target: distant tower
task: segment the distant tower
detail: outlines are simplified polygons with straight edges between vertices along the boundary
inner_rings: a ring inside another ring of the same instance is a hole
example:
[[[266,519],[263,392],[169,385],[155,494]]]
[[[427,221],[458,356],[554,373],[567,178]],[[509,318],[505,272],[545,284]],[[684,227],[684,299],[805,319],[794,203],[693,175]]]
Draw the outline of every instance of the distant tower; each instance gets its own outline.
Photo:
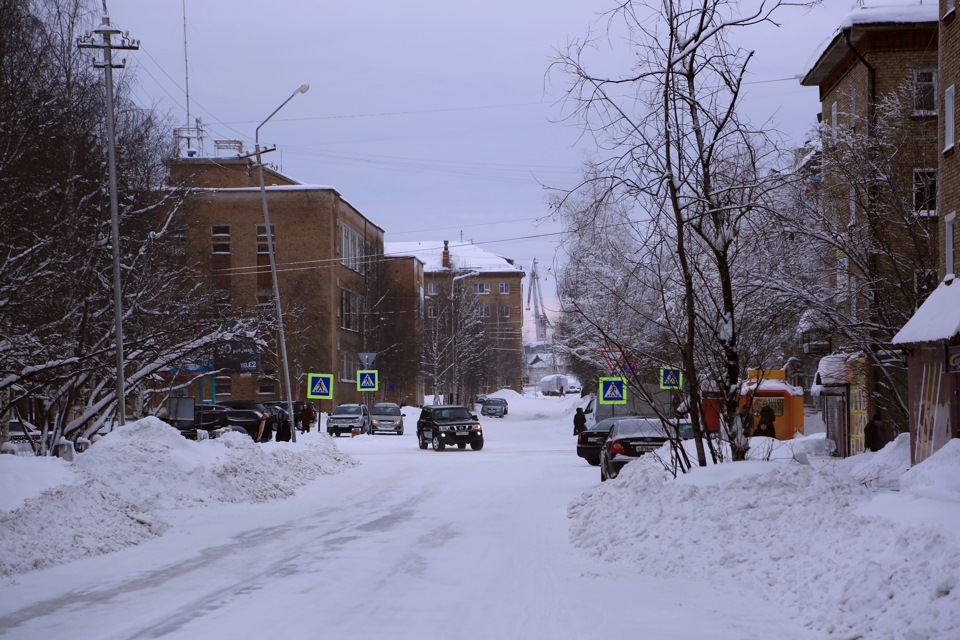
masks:
[[[531,299],[533,301],[534,309],[534,320],[536,332],[536,341],[543,342],[547,340],[547,329],[551,327],[550,322],[545,313],[545,307],[543,302],[542,293],[539,282],[539,276],[537,268],[537,259],[534,258],[530,276],[531,280],[530,287],[528,291],[527,310],[530,310]]]

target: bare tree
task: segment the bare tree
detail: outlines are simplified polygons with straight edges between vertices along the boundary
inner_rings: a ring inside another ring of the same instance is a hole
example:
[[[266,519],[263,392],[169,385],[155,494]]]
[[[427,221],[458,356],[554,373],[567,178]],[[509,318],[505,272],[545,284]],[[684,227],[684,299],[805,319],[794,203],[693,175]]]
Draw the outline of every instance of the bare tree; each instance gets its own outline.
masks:
[[[773,20],[772,14],[788,2],[733,3],[719,0],[697,3],[670,0],[654,5],[622,1],[606,15],[607,40],[628,45],[635,66],[620,74],[593,71],[591,40],[576,41],[559,54],[555,65],[571,79],[566,101],[597,144],[596,157],[590,162],[578,191],[589,195],[587,207],[578,207],[589,216],[618,209],[620,237],[603,245],[619,247],[628,240],[608,289],[618,311],[590,323],[611,343],[622,344],[650,362],[681,366],[686,378],[686,402],[697,446],[698,464],[706,464],[700,408],[704,383],[722,395],[721,425],[736,460],[745,458],[749,445],[737,419],[741,379],[746,362],[741,323],[762,304],[749,274],[758,267],[756,256],[743,250],[755,219],[767,216],[769,200],[783,181],[782,174],[770,171],[782,163],[775,145],[765,131],[755,129],[739,117],[742,81],[753,53],[731,45],[730,32]],[[647,326],[633,327],[639,317]]]

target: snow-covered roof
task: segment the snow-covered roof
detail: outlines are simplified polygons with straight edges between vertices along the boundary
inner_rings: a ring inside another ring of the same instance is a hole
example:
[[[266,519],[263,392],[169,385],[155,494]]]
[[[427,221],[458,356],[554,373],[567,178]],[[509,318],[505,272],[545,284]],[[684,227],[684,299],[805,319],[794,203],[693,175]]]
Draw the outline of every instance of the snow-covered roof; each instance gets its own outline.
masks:
[[[949,340],[960,335],[960,282],[955,276],[943,281],[930,295],[892,340],[892,344],[908,344]]]
[[[765,379],[761,380],[751,379],[744,382],[741,387],[741,395],[746,395],[755,391],[766,392],[784,392],[792,396],[803,396],[803,389],[789,384],[780,379]]]
[[[821,358],[818,364],[817,374],[817,378],[820,384],[846,384],[846,362],[850,358],[850,354],[830,354]]]
[[[887,29],[929,23],[936,27],[938,19],[938,4],[934,1],[924,1],[884,3],[877,0],[873,0],[870,6],[859,6],[842,18],[837,29],[817,47],[806,64],[806,71],[800,83],[806,86],[818,86],[823,82],[827,75],[846,55],[849,50],[842,32],[848,31],[852,44],[857,43],[868,31],[876,29]]]
[[[450,268],[458,270],[472,270],[480,272],[523,272],[522,268],[514,264],[511,260],[484,250],[471,243],[449,243]],[[420,241],[418,242],[384,242],[384,252],[386,256],[413,256],[424,262],[424,271],[427,273],[445,270],[442,263],[444,245],[443,241]]]

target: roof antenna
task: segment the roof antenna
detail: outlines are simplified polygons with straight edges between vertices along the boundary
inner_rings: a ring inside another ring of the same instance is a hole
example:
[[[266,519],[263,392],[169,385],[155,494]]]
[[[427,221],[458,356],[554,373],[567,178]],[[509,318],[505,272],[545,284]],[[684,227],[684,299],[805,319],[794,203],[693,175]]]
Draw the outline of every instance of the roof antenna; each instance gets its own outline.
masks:
[[[183,22],[184,48],[185,80],[186,106],[186,125],[189,130],[191,125],[190,114],[189,81],[189,67],[188,58],[187,35],[186,6],[186,0],[182,0]],[[191,149],[191,137],[188,135],[186,139],[187,143],[187,150]],[[103,1],[105,5],[106,0]]]

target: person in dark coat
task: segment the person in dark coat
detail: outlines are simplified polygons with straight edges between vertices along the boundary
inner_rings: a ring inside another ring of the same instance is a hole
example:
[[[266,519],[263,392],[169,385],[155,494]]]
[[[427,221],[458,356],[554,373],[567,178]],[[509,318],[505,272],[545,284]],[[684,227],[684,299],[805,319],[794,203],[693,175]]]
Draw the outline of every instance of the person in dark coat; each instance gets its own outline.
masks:
[[[576,408],[576,413],[573,419],[574,429],[573,434],[577,436],[585,429],[586,423],[586,415],[581,407]]]
[[[741,420],[741,425],[743,433],[750,434],[753,432],[754,422],[754,418],[748,406],[744,405],[738,412]]]
[[[773,409],[768,405],[764,405],[761,409],[759,415],[759,420],[751,435],[755,437],[760,436],[766,437],[776,438],[775,425],[774,427],[775,417]]]
[[[887,439],[881,414],[879,410],[876,410],[871,420],[864,426],[864,439],[865,449],[873,452],[880,451],[887,443]]]

